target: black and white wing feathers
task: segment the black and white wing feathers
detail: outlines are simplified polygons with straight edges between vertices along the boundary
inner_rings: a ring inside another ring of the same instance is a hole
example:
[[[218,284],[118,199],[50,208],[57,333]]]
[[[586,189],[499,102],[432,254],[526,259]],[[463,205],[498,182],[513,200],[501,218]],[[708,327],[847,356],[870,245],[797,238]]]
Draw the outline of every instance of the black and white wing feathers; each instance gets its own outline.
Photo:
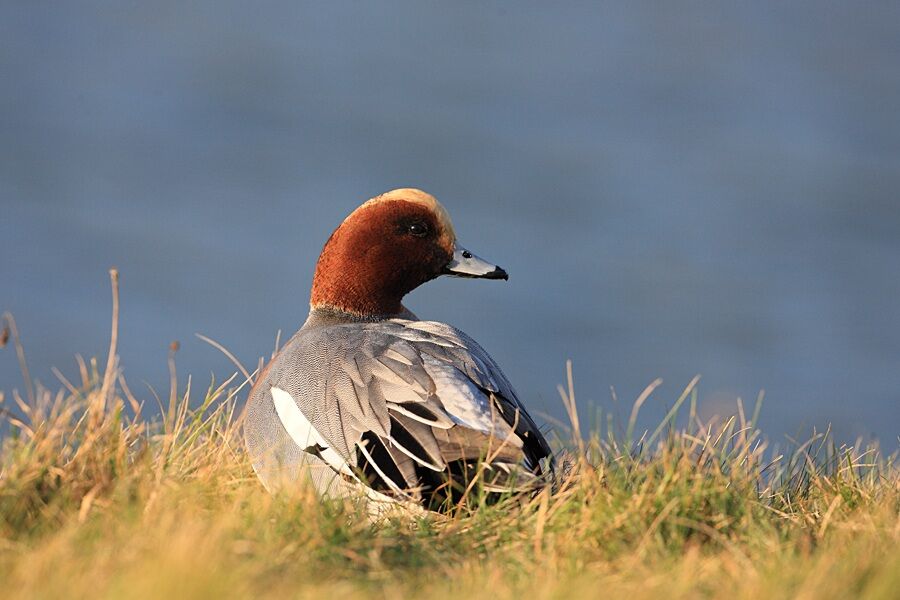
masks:
[[[312,451],[343,477],[356,477],[380,493],[411,498],[431,507],[454,498],[474,475],[480,461],[488,461],[480,476],[487,490],[530,489],[540,485],[552,470],[551,449],[498,366],[474,340],[447,324],[396,319],[374,323],[339,324],[299,331],[273,362],[258,393],[270,393],[284,427],[293,429],[292,439],[304,450]],[[285,423],[287,397],[294,401],[297,413]]]

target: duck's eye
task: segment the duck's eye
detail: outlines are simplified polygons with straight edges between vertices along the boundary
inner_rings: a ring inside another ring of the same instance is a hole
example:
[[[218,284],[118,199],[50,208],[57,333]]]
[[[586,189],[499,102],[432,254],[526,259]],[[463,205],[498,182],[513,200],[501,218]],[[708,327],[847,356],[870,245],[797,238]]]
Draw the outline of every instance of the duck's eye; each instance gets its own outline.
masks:
[[[408,232],[412,235],[418,237],[422,237],[426,236],[429,232],[429,228],[427,224],[423,222],[413,222],[408,227]]]

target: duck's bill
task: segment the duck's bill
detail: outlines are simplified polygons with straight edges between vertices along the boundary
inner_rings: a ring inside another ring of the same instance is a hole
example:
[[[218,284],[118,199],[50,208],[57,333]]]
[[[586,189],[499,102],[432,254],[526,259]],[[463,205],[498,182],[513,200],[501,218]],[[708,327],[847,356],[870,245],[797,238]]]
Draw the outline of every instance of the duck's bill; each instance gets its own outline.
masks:
[[[508,275],[506,271],[498,266],[482,259],[467,250],[463,247],[457,244],[454,248],[453,258],[444,268],[444,274],[453,276],[471,278],[498,279],[508,280]]]

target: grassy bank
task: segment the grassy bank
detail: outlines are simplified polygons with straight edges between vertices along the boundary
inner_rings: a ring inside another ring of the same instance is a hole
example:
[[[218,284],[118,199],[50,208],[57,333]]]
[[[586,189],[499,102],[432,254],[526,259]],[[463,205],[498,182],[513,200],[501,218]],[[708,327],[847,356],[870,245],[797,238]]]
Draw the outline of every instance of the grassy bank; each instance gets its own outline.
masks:
[[[676,430],[669,420],[647,433],[633,431],[633,422],[575,435],[566,443],[577,460],[560,488],[526,499],[479,507],[477,498],[450,517],[390,518],[374,525],[353,502],[322,503],[308,490],[274,498],[265,493],[254,477],[240,438],[241,375],[202,391],[182,389],[161,400],[161,418],[146,418],[151,406],[134,397],[116,367],[114,342],[106,366],[81,362],[81,381],[61,383],[61,391],[25,388],[22,394],[8,393],[2,403],[0,474],[0,580],[5,598],[48,597],[361,597],[372,593],[395,598],[692,597],[900,598],[900,476],[890,460],[873,448],[839,448],[822,435],[780,456],[768,451],[751,415],[742,414],[702,424],[693,413],[696,397],[690,389],[674,404],[689,424]],[[571,389],[562,391],[575,413]]]

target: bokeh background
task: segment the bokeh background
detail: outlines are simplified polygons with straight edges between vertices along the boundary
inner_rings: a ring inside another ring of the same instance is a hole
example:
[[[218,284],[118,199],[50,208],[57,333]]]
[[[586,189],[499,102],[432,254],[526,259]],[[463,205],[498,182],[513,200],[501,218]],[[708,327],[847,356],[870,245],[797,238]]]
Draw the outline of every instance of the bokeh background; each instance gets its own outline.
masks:
[[[579,402],[626,415],[636,395],[657,376],[666,382],[645,406],[643,423],[654,424],[695,373],[703,374],[699,395],[704,413],[731,412],[739,396],[750,404],[765,389],[762,426],[776,440],[832,423],[841,442],[874,435],[893,450],[900,424],[900,3],[753,2],[727,8],[703,3],[391,2],[232,2],[206,0],[195,2],[0,2],[0,306],[16,315],[34,375],[55,388],[51,365],[74,377],[74,354],[106,356],[110,305],[107,268],[115,264],[122,273],[121,358],[132,388],[154,406],[145,384],[166,390],[168,343],[179,339],[178,368],[200,387],[235,370],[220,353],[194,337],[196,331],[220,341],[249,366],[271,351],[278,329],[289,335],[304,321],[314,259],[333,227],[360,202],[391,187],[419,186],[437,195],[450,210],[463,243],[511,272],[509,283],[440,279],[411,294],[406,303],[421,316],[453,323],[479,339],[505,369],[529,407],[562,417],[556,388],[572,358]],[[0,388],[22,387],[13,351],[0,352]]]

